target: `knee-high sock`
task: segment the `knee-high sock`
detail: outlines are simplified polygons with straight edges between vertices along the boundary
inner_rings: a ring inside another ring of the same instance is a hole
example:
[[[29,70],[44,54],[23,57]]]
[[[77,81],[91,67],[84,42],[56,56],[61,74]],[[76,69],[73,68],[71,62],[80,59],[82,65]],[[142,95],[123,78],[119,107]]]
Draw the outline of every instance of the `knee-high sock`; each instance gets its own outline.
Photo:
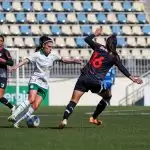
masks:
[[[20,116],[22,117],[18,119],[15,124],[18,124],[23,120],[31,116],[35,110],[31,107],[33,106],[30,106],[27,112],[22,116]]]
[[[11,109],[13,108],[13,105],[9,102],[8,101],[5,97],[1,97],[3,98],[0,98],[0,102],[3,103],[3,104]]]
[[[77,103],[76,103],[72,101],[70,101],[68,105],[66,107],[63,117],[63,119],[68,119],[69,117],[72,113]]]
[[[16,118],[19,114],[23,112],[28,106],[29,108],[30,103],[29,100],[25,100],[27,101],[22,102],[14,112],[12,115]]]
[[[97,106],[95,111],[94,111],[93,115],[92,115],[95,120],[101,112],[102,114],[102,111],[106,108],[107,104],[107,102],[103,99],[102,99]]]

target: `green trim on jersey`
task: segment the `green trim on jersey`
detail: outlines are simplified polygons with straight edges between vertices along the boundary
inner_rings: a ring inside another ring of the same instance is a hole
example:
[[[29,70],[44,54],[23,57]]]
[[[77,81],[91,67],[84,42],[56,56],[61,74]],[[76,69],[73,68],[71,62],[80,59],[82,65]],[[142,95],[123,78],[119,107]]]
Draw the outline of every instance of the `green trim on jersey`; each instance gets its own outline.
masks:
[[[28,91],[32,90],[36,90],[38,95],[42,97],[43,101],[45,99],[48,93],[48,89],[45,89],[36,84],[32,83],[31,82],[28,86]]]
[[[40,51],[41,56],[42,54],[45,55],[46,57],[50,54],[46,54],[42,48]]]

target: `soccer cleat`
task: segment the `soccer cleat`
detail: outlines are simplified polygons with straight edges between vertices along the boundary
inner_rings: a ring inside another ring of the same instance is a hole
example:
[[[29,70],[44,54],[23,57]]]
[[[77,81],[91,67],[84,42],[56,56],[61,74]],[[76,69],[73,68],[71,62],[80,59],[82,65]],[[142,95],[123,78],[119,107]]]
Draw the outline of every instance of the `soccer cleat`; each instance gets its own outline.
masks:
[[[19,128],[19,124],[17,123],[16,122],[13,126],[15,127],[13,128]]]
[[[95,119],[92,117],[89,118],[89,123],[91,123],[97,125],[102,125],[102,121],[97,119]]]
[[[60,129],[63,129],[67,124],[67,119],[63,119],[65,120],[62,120],[59,126]]]
[[[13,114],[16,109],[16,106],[14,104],[12,109],[11,107],[11,114]]]
[[[16,122],[16,120],[14,116],[12,115],[8,117],[8,121],[14,123]]]

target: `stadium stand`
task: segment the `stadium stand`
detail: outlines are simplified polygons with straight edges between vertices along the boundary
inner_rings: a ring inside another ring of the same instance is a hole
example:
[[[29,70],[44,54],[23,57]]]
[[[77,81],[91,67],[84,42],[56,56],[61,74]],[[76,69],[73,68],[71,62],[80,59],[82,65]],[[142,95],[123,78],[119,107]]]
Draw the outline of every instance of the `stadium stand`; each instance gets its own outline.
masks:
[[[24,1],[4,1],[6,0],[0,2],[1,13],[0,14],[0,23],[2,24],[0,27],[0,33],[6,35],[7,39],[6,46],[9,48],[14,48],[18,47],[24,49],[22,50],[28,51],[28,47],[33,50],[38,43],[38,37],[44,34],[49,35],[53,37],[55,42],[54,49],[58,53],[63,56],[66,54],[66,56],[75,56],[79,55],[79,57],[88,58],[90,57],[89,49],[83,38],[93,32],[95,28],[101,26],[103,29],[103,35],[96,40],[105,45],[105,38],[111,34],[114,33],[118,35],[118,50],[120,53],[122,58],[127,59],[134,57],[134,58],[139,59],[147,58],[150,53],[148,49],[150,46],[150,26],[147,18],[144,12],[143,4],[138,1],[130,0],[132,1],[120,1],[110,0],[92,1],[88,0],[84,1],[31,1],[28,0]]]

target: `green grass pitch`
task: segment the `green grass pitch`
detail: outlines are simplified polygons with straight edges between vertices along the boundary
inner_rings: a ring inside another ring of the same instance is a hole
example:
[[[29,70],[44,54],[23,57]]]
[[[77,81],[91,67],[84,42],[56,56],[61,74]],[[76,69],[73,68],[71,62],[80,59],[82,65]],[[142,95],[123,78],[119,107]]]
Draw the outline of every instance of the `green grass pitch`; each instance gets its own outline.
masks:
[[[41,118],[41,123],[39,128],[27,128],[25,122],[21,123],[22,128],[18,129],[14,129],[11,125],[7,120],[9,114],[9,110],[3,107],[0,107],[0,150],[150,150],[150,107],[108,107],[100,117],[103,122],[103,126],[96,126],[88,123],[89,113],[93,111],[95,107],[77,107],[69,120],[67,128],[63,129],[64,130],[56,129],[62,117],[63,112],[65,107],[41,107],[36,113]]]

